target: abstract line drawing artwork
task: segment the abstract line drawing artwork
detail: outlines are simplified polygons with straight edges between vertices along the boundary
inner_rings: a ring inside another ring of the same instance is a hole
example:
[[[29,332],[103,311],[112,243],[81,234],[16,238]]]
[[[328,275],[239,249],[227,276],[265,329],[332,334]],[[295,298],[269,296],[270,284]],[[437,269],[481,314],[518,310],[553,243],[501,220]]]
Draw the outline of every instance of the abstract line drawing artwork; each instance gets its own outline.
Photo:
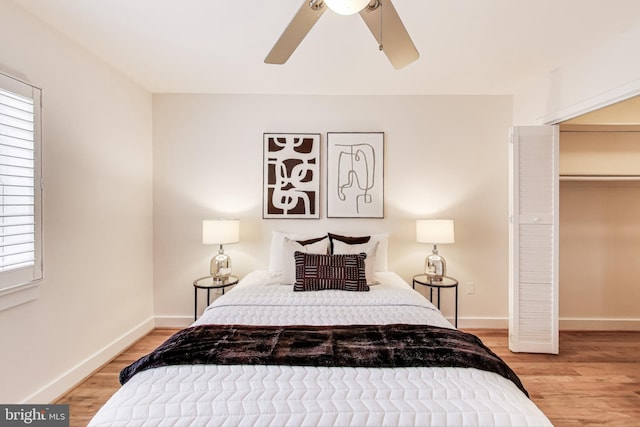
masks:
[[[327,217],[342,218],[384,218],[384,184],[383,180],[384,150],[384,136],[383,132],[373,133],[327,133]]]
[[[267,219],[282,218],[292,219],[296,218],[315,219],[319,218],[319,168],[320,134],[264,133],[263,206],[263,218]]]

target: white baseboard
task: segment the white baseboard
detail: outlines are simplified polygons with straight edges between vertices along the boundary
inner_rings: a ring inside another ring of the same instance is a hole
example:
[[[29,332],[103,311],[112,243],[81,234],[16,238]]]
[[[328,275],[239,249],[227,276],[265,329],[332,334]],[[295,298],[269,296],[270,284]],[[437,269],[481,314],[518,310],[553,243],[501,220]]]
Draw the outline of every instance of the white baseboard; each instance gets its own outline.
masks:
[[[95,371],[108,362],[124,350],[153,329],[155,325],[153,318],[149,318],[130,330],[95,353],[67,371],[19,403],[28,404],[36,404],[46,402],[52,402],[74,387]]]
[[[498,329],[508,329],[508,318],[472,318],[458,318],[458,328],[475,328]],[[190,326],[193,322],[193,317],[187,316],[155,316],[155,326],[159,328],[182,328]],[[453,326],[454,324],[454,317],[447,317]]]
[[[560,330],[573,330],[596,331],[640,331],[640,318],[635,319],[625,318],[560,318],[559,323]]]
[[[588,331],[640,331],[640,318],[574,318],[564,317],[559,319],[559,329],[569,331],[581,330]],[[508,317],[502,318],[460,317],[458,320],[458,328],[463,329],[508,329],[509,325]],[[453,325],[454,323],[454,318],[447,318]]]
[[[613,318],[572,318],[564,317],[559,319],[559,330],[569,330],[604,331],[609,330],[613,331],[620,330],[640,330],[640,318],[636,319],[623,318],[619,319]],[[509,325],[509,321],[508,317],[459,317],[458,322],[458,327],[462,329],[508,329]],[[182,328],[190,326],[193,322],[193,318],[189,316],[155,316],[155,326],[159,327]],[[454,323],[454,317],[446,317],[453,325]]]
[[[157,316],[154,318],[155,322],[155,327],[160,328],[185,328],[189,326],[194,322],[193,317],[189,316]]]
[[[502,318],[498,317],[494,318],[486,317],[458,317],[458,329],[507,329],[509,324],[508,318]],[[455,324],[453,318],[446,318],[453,324]]]
[[[501,329],[508,329],[508,318],[488,318],[459,317],[458,322],[458,327],[464,329],[464,328]],[[155,321],[156,327],[177,328],[189,327],[193,322],[193,318],[189,316],[156,316]],[[454,317],[447,317],[453,326],[454,324]]]

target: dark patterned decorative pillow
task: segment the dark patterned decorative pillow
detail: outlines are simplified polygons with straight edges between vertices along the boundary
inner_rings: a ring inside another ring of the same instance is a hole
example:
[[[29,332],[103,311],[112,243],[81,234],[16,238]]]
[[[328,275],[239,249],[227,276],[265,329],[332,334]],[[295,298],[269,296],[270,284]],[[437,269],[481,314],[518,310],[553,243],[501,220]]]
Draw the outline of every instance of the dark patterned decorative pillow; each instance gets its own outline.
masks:
[[[294,287],[294,291],[312,291],[334,289],[352,291],[369,291],[369,287],[367,283],[365,271],[365,265],[366,253],[350,255],[332,255],[310,254],[296,251],[294,256],[296,268],[296,279]]]

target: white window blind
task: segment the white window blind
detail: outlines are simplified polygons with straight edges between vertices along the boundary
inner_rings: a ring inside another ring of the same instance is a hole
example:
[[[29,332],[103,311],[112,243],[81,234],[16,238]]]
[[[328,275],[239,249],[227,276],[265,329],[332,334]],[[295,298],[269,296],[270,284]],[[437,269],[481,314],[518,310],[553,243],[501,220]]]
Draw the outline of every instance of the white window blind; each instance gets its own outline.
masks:
[[[40,156],[40,90],[27,84],[0,74],[0,291],[30,283],[42,278],[42,254]]]

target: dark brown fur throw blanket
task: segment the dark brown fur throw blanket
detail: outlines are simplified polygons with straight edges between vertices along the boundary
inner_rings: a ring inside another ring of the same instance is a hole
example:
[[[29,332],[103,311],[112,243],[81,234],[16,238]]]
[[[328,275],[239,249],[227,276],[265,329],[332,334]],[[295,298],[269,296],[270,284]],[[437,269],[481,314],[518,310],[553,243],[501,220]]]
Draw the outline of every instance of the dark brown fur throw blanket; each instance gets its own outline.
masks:
[[[151,353],[141,358],[120,372],[120,382],[124,385],[136,372],[160,366],[193,364],[318,366],[325,367],[451,367],[474,368],[497,373],[512,381],[528,396],[527,392],[515,373],[474,335],[455,330],[425,325],[393,324],[389,325],[304,326],[202,325],[185,329],[177,333]]]

